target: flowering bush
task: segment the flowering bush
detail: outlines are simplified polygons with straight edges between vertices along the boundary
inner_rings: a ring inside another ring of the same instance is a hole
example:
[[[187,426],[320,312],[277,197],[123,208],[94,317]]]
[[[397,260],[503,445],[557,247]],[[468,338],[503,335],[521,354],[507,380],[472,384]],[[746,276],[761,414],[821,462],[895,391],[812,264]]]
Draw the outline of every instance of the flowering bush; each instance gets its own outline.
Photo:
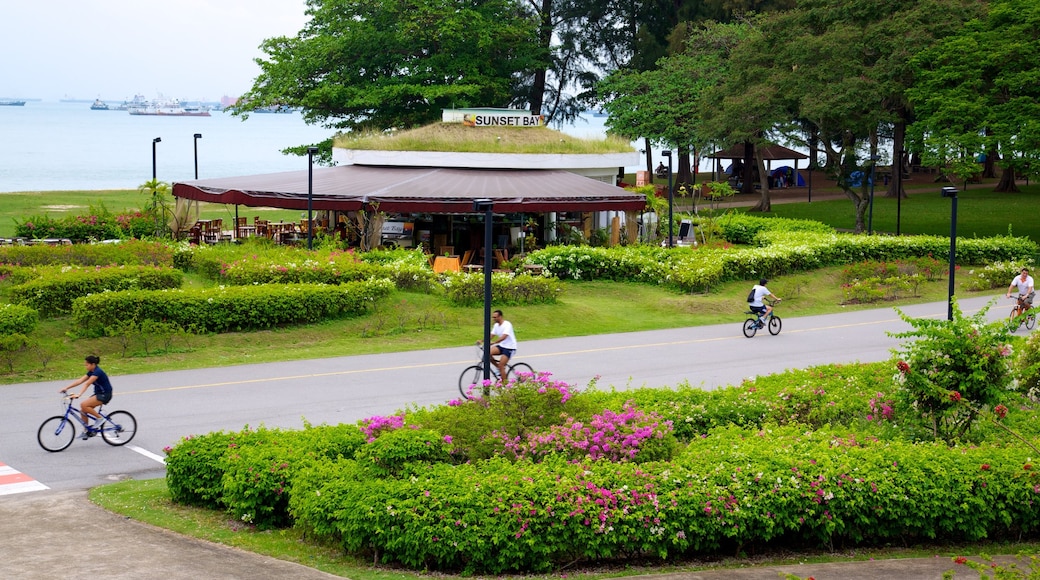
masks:
[[[167,267],[143,266],[93,267],[75,267],[67,266],[59,269],[52,269],[39,277],[11,288],[11,301],[35,308],[44,314],[52,315],[71,312],[73,299],[100,292],[137,289],[150,290],[180,288],[183,278],[182,273]]]
[[[934,437],[953,442],[963,437],[977,417],[979,408],[998,404],[1011,385],[1010,346],[1010,332],[1005,321],[985,323],[985,307],[972,317],[965,317],[954,302],[953,320],[915,319],[899,312],[901,318],[912,326],[914,330],[892,336],[915,339],[904,343],[897,355],[901,359],[896,363],[900,397],[928,423]],[[962,398],[968,403],[960,405]]]
[[[173,247],[162,242],[135,240],[125,240],[116,244],[79,244],[60,246],[37,245],[29,246],[0,246],[0,263],[24,267],[56,265],[105,266],[120,264],[129,266],[136,265],[173,266]]]
[[[72,215],[59,218],[53,218],[47,215],[31,217],[20,223],[16,221],[16,236],[34,239],[57,238],[69,239],[75,242],[85,242],[95,240],[141,238],[153,235],[155,231],[155,219],[153,215],[135,210],[121,213],[112,213],[103,206],[97,208],[91,207],[88,215]]]
[[[505,305],[536,304],[555,304],[563,288],[556,278],[510,273],[492,273],[492,293],[496,304]],[[449,302],[457,306],[471,306],[483,303],[484,287],[484,275],[477,273],[458,273],[444,275],[443,282]]]

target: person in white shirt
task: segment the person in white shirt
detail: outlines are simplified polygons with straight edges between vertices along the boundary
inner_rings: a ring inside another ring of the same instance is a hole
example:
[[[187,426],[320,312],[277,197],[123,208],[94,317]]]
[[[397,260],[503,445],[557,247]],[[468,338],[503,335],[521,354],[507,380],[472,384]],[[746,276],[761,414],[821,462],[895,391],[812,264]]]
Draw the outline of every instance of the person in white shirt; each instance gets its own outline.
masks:
[[[749,309],[759,315],[759,328],[772,311],[772,305],[764,302],[764,297],[770,297],[774,302],[779,302],[781,299],[772,294],[766,286],[768,279],[760,279],[759,284],[753,286],[752,295],[753,300],[749,302]]]
[[[1018,293],[1018,297],[1022,305],[1027,309],[1032,307],[1032,302],[1035,294],[1034,289],[1034,280],[1029,274],[1028,268],[1022,268],[1020,275],[1015,277],[1010,284],[1006,293],[1006,297],[1010,298],[1013,290],[1017,287]]]
[[[494,310],[492,314],[492,318],[494,325],[491,330],[492,337],[490,354],[494,357],[498,356],[496,365],[499,371],[499,376],[505,378],[506,374],[508,362],[514,355],[517,348],[517,343],[512,324],[504,318],[501,310]]]

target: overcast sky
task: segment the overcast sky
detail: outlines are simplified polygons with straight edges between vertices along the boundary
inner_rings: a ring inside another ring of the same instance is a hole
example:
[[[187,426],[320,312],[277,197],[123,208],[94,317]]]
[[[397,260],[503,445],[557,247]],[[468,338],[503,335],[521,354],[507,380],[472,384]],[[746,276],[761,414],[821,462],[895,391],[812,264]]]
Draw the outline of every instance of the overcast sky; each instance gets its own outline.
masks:
[[[51,101],[63,98],[122,100],[136,94],[216,101],[223,95],[237,96],[249,89],[259,70],[253,59],[262,56],[258,47],[265,38],[296,35],[306,21],[304,0],[0,0],[0,98],[40,98]]]

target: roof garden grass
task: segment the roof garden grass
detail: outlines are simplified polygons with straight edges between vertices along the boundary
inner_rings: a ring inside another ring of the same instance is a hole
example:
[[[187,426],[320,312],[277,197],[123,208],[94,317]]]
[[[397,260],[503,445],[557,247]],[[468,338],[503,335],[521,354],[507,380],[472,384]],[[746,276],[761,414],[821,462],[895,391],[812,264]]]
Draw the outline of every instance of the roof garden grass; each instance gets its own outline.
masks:
[[[626,139],[610,136],[604,139],[585,139],[574,137],[546,127],[470,127],[459,124],[436,123],[422,127],[388,133],[376,132],[353,135],[341,135],[335,139],[334,147],[357,150],[415,151],[522,154],[596,154],[629,153],[635,150]]]

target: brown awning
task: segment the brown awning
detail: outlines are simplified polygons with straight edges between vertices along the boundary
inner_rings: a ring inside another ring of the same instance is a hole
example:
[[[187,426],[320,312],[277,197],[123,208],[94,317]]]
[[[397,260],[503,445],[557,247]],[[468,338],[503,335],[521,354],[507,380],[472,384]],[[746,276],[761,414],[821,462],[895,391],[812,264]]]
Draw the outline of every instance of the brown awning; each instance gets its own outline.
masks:
[[[806,159],[809,157],[804,154],[779,145],[772,144],[761,148],[755,147],[755,155],[761,154],[763,160],[795,160]],[[708,156],[709,158],[722,159],[743,159],[745,155],[744,143],[739,143],[725,150],[716,152]]]
[[[314,168],[313,173],[312,206],[315,210],[351,211],[378,207],[379,211],[398,213],[471,213],[474,199],[491,198],[496,212],[599,211],[639,211],[645,209],[645,198],[609,184],[563,170],[493,170],[421,167],[347,166]],[[307,209],[308,171],[300,171],[202,180],[173,183],[173,196],[214,203],[295,209]]]

